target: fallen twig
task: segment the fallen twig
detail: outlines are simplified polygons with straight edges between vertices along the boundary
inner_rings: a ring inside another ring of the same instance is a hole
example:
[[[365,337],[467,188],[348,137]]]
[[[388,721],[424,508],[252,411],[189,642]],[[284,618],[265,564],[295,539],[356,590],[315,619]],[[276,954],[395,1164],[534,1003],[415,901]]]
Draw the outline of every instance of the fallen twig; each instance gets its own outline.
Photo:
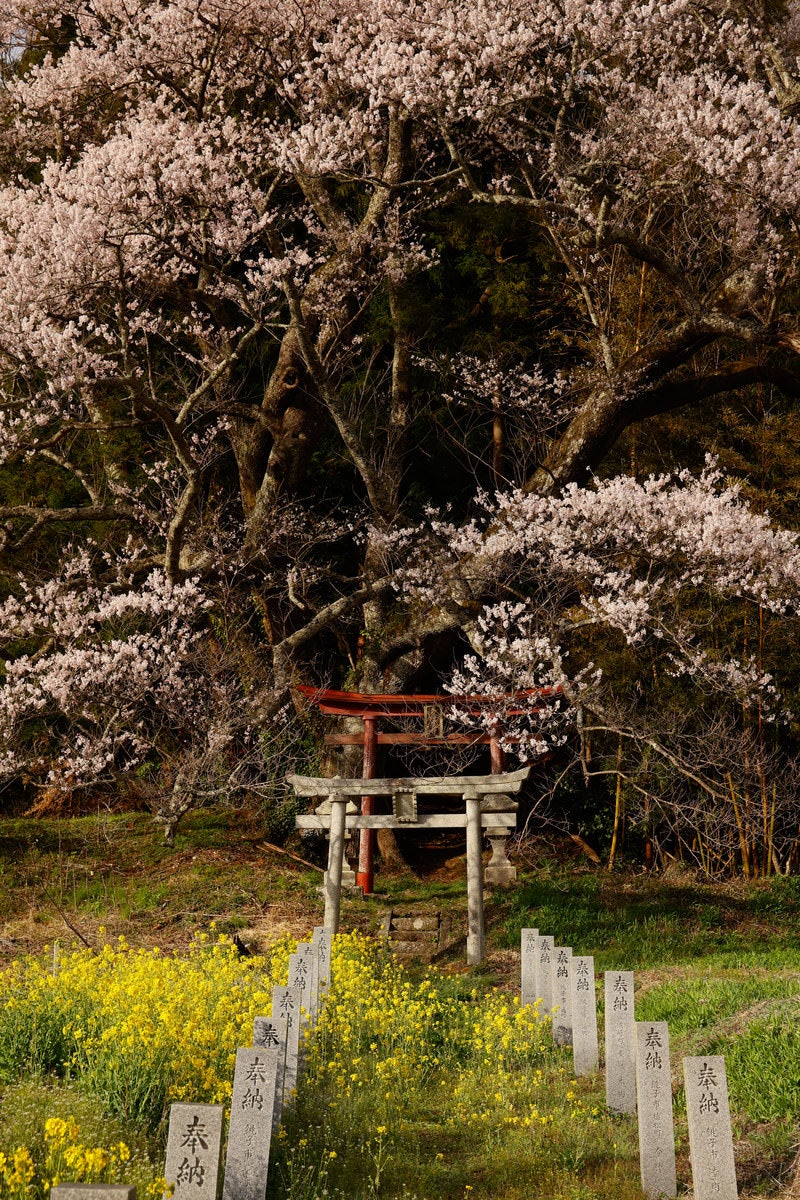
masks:
[[[88,949],[94,950],[93,946],[74,924],[70,921],[66,914],[54,897],[46,887],[43,887],[44,894],[59,914],[67,927]]]
[[[309,868],[324,874],[324,869],[281,847],[265,841],[259,844],[259,848],[264,848],[286,856],[303,865]]]

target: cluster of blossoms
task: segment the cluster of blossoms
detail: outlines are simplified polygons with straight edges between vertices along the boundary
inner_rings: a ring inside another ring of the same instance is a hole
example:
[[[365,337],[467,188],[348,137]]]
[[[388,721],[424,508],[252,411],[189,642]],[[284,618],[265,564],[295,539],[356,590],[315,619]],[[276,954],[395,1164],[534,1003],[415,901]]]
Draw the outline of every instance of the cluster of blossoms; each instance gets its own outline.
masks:
[[[800,583],[800,548],[796,534],[773,528],[767,516],[755,513],[744,500],[738,485],[726,483],[712,461],[698,478],[686,470],[673,475],[651,476],[642,482],[626,475],[598,481],[592,486],[568,485],[562,495],[546,497],[517,490],[486,499],[477,518],[462,527],[444,521],[431,524],[441,544],[451,546],[452,562],[468,582],[509,578],[522,560],[542,577],[559,576],[583,583],[580,601],[633,642],[643,633],[657,596],[667,588],[710,587],[719,593],[745,597],[777,613],[797,608]],[[423,579],[422,558],[409,578]]]
[[[483,609],[474,624],[472,641],[479,653],[466,654],[458,669],[454,670],[446,686],[454,695],[452,715],[461,722],[474,721],[475,705],[464,704],[459,698],[482,696],[478,717],[485,729],[499,738],[500,745],[524,761],[543,757],[564,743],[574,719],[572,709],[600,677],[591,667],[569,674],[566,669],[567,652],[538,630],[541,614],[534,614],[525,603],[503,601]]]
[[[737,486],[726,483],[712,462],[700,475],[653,476],[642,482],[622,476],[583,487],[572,484],[560,496],[546,497],[517,490],[484,498],[477,517],[462,525],[430,513],[427,530],[408,529],[382,538],[389,558],[401,551],[406,564],[397,568],[398,587],[407,598],[434,611],[444,603],[468,604],[472,598],[501,595],[505,586],[529,591],[530,600],[485,599],[469,629],[473,650],[448,683],[456,695],[533,693],[529,702],[488,701],[483,722],[513,733],[526,757],[544,753],[564,738],[564,713],[561,704],[541,699],[554,691],[578,705],[600,679],[589,662],[568,671],[568,644],[578,630],[585,636],[593,629],[613,630],[630,646],[641,647],[646,641],[663,651],[668,670],[743,699],[777,700],[771,677],[752,660],[715,657],[691,622],[691,604],[712,595],[718,605],[730,600],[747,601],[781,617],[800,613],[800,545],[796,534],[771,527],[768,517],[751,511]]]
[[[106,1148],[84,1146],[79,1141],[80,1129],[74,1119],[50,1118],[45,1123],[44,1134],[52,1157],[59,1153],[62,1157],[66,1178],[86,1181],[109,1182],[109,1175],[115,1177],[119,1166],[128,1162],[131,1156],[128,1145],[121,1141]],[[56,1169],[53,1173],[52,1186],[58,1185],[62,1178]]]
[[[41,1154],[34,1153],[26,1146],[20,1145],[8,1154],[0,1152],[0,1197],[4,1200],[46,1200],[51,1188],[63,1182],[112,1185],[129,1182],[131,1152],[127,1143],[120,1141],[107,1146],[93,1146],[82,1141],[80,1127],[73,1117],[64,1118],[52,1117],[44,1121],[44,1146]],[[149,1200],[160,1200],[171,1192],[163,1178],[156,1177],[147,1183],[145,1194]],[[147,1174],[154,1175],[151,1168]]]
[[[43,718],[57,725],[66,720],[69,730],[56,761],[48,765],[50,782],[66,777],[74,784],[101,777],[114,768],[139,763],[149,754],[164,723],[178,728],[202,699],[203,680],[193,668],[200,618],[208,602],[195,581],[171,585],[160,570],[153,570],[138,588],[95,584],[93,556],[87,548],[67,559],[61,575],[33,588],[21,578],[18,593],[0,605],[1,648],[5,651],[4,681],[0,693],[0,775],[13,774],[28,757],[28,730]],[[19,649],[31,646],[30,654]]]
[[[526,369],[514,364],[503,364],[494,358],[482,359],[473,355],[461,354],[448,359],[436,360],[420,356],[416,360],[418,366],[442,374],[449,384],[449,388],[442,393],[442,398],[449,403],[465,406],[473,406],[508,415],[524,416],[540,425],[552,427],[563,420],[568,407],[565,397],[566,381],[562,378],[549,379],[538,364]]]
[[[172,1100],[227,1102],[231,1093],[236,1048],[251,1042],[254,1017],[270,1011],[272,985],[287,981],[289,942],[278,943],[269,958],[241,959],[229,938],[198,934],[186,959],[130,947],[122,938],[97,954],[80,948],[60,957],[56,976],[36,957],[17,960],[0,973],[0,1066],[10,1079],[30,1069],[67,1073],[105,1100],[110,1110],[142,1127],[158,1125],[166,1103]]]
[[[373,941],[358,933],[335,938],[332,987],[313,1040],[308,1047],[304,1096],[313,1103],[314,1094],[325,1097],[326,1120],[335,1127],[350,1129],[355,1111],[366,1105],[371,1121],[377,1121],[377,1136],[391,1145],[409,1111],[435,1093],[438,1112],[447,1128],[478,1128],[490,1138],[511,1127],[525,1131],[529,1137],[545,1136],[547,1127],[555,1121],[574,1118],[586,1111],[565,1079],[554,1095],[552,1088],[553,1048],[549,1019],[542,1018],[537,1006],[521,1006],[518,998],[497,990],[455,995],[432,973],[415,982],[395,959],[385,957]]]
[[[0,1182],[6,1195],[13,1197],[25,1192],[29,1188],[35,1177],[35,1167],[33,1159],[27,1147],[19,1146],[10,1155],[0,1152]]]
[[[597,226],[586,170],[620,194],[620,215],[634,215],[659,181],[659,204],[688,193],[705,198],[742,261],[753,255],[756,218],[772,260],[782,249],[781,222],[797,208],[800,150],[797,129],[758,74],[764,70],[747,21],[706,22],[688,0],[607,5],[595,0],[530,5],[517,0],[468,3],[326,0],[298,21],[293,3],[193,5],[175,0],[169,5],[94,3],[69,7],[77,36],[62,55],[46,58],[8,86],[9,138],[38,169],[1,189],[0,310],[6,353],[45,372],[48,395],[73,396],[101,379],[146,378],[147,339],[158,334],[190,360],[187,333],[218,343],[208,310],[223,300],[237,307],[241,330],[273,316],[286,275],[301,287],[313,262],[357,245],[358,231],[324,228],[326,210],[310,181],[328,176],[370,180],[391,114],[404,113],[418,124],[422,162],[431,173],[443,151],[471,161],[498,154],[502,164],[492,186],[498,194],[516,190],[534,165],[551,183],[544,199],[582,225]],[[204,264],[203,303],[169,313],[152,282],[162,279],[166,292],[193,282],[199,262]],[[46,4],[25,1],[7,6],[8,37],[17,41],[39,27]],[[114,95],[116,119],[99,140],[84,99],[104,94]],[[293,245],[276,183],[282,178],[301,181],[292,216],[305,231]],[[560,132],[557,117],[566,94],[578,113],[595,114],[588,130],[576,114]],[[406,247],[387,237],[379,268],[391,272]],[[281,227],[280,249],[264,250],[273,229]],[[791,24],[774,34],[791,53]],[[236,92],[244,120],[231,115],[230,95]],[[53,162],[52,144],[57,127],[63,153]],[[542,114],[540,127],[530,127],[531,104]],[[688,243],[701,254],[708,236]]]
[[[160,730],[179,744],[181,715],[204,707],[193,663],[202,598],[185,576],[212,568],[208,529],[233,526],[242,558],[263,563],[265,590],[276,580],[275,497],[300,497],[301,522],[313,527],[304,473],[324,435],[360,477],[379,524],[401,509],[410,456],[407,406],[379,403],[375,343],[357,341],[374,296],[393,318],[395,381],[404,375],[395,288],[436,261],[419,216],[462,204],[514,206],[548,243],[573,301],[563,386],[538,370],[463,357],[452,364],[461,381],[448,395],[532,427],[538,461],[559,465],[545,444],[591,412],[594,398],[616,406],[603,429],[579,430],[588,450],[551,475],[556,488],[581,475],[652,384],[689,374],[696,348],[729,345],[783,352],[798,339],[780,306],[798,282],[794,218],[800,197],[800,133],[790,92],[799,49],[796,4],[773,16],[739,15],[722,0],[700,7],[692,0],[322,0],[299,11],[296,0],[125,0],[7,0],[0,18],[11,69],[0,97],[3,136],[0,148],[0,457],[12,465],[34,461],[84,499],[72,513],[11,505],[9,544],[18,550],[44,521],[124,520],[154,542],[165,573],[117,590],[55,582],[20,591],[0,612],[22,645],[9,652],[0,698],[0,778],[23,770],[79,783],[145,762]],[[741,597],[779,613],[795,611],[797,550],[708,472],[701,477],[567,486],[556,499],[521,491],[476,501],[477,518],[466,524],[435,519],[405,540],[422,551],[395,578],[418,605],[455,611],[475,650],[453,687],[484,691],[530,684],[576,691],[593,677],[565,667],[571,629],[605,626],[634,648],[660,639],[673,669],[744,693],[771,683],[746,660],[722,673],[677,612],[688,592]],[[282,566],[275,611],[305,620],[310,639],[323,629],[314,570]],[[655,276],[656,314],[631,336],[611,280],[631,277]],[[50,768],[36,746],[43,726],[70,730]],[[546,737],[532,712],[526,735],[530,754],[562,737],[558,721]],[[359,588],[358,570],[342,581],[340,554],[320,553],[337,588]],[[507,606],[512,585],[529,610]],[[263,388],[260,363],[277,362]]]
[[[30,1070],[66,1072],[139,1130],[157,1125],[169,1100],[228,1103],[237,1047],[250,1043],[254,1017],[270,1012],[272,985],[285,983],[294,942],[285,937],[266,955],[241,959],[228,938],[198,935],[187,957],[130,948],[123,940],[96,953],[81,949],[62,955],[54,975],[39,958],[20,958],[0,973],[0,1070],[10,1079]],[[334,938],[331,985],[317,1028],[305,1047],[305,1071],[297,1103],[324,1112],[326,1147],[334,1129],[351,1140],[353,1105],[366,1104],[383,1153],[391,1154],[393,1137],[413,1103],[435,1094],[446,1126],[456,1128],[465,1120],[489,1136],[511,1127],[542,1135],[550,1123],[583,1111],[567,1081],[553,1093],[554,1050],[548,1021],[516,998],[497,990],[457,994],[433,973],[415,981],[371,939],[355,933]],[[82,1145],[75,1121],[53,1118],[46,1124],[47,1179],[76,1178],[107,1181],[117,1177],[129,1154],[125,1143],[96,1149]],[[307,1144],[308,1129],[301,1111],[292,1129],[302,1134],[299,1151]],[[33,1157],[22,1147],[17,1166],[33,1173]],[[294,1136],[283,1129],[278,1140],[282,1147]],[[325,1151],[329,1161],[338,1157],[335,1149]]]

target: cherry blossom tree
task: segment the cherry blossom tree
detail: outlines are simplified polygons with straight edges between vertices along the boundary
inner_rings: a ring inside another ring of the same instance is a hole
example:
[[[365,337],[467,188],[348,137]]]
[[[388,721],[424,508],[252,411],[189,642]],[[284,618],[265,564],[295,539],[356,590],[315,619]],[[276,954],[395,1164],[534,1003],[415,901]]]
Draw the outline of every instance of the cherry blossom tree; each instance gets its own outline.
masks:
[[[113,771],[157,752],[157,741],[136,733],[135,700],[173,671],[213,697],[212,674],[197,669],[223,615],[236,611],[244,660],[264,663],[262,718],[279,709],[313,653],[348,666],[363,690],[410,687],[435,644],[472,645],[462,680],[500,671],[506,633],[533,646],[549,680],[564,658],[563,619],[578,579],[598,573],[578,605],[637,648],[666,630],[676,668],[699,680],[762,687],[764,671],[715,663],[684,622],[656,617],[704,583],[727,595],[739,566],[728,553],[706,562],[694,584],[662,558],[659,591],[646,590],[625,557],[653,555],[657,543],[693,559],[680,530],[687,496],[708,509],[690,528],[738,519],[744,565],[775,563],[763,595],[745,578],[743,597],[793,612],[794,545],[749,515],[719,480],[591,483],[623,431],[647,418],[761,383],[795,396],[800,333],[796,320],[800,15],[797,5],[564,0],[534,5],[517,0],[321,0],[239,1],[6,0],[0,22],[5,47],[0,164],[0,422],[2,561],[10,627],[30,630],[6,639],[5,770],[21,769],[26,715],[40,701],[73,773],[101,760]],[[545,246],[548,265],[524,296],[530,335],[517,354],[458,351],[442,335],[451,299],[437,281],[445,267],[438,222],[457,211]],[[141,600],[136,637],[169,640],[162,663],[104,724],[100,691],[84,701],[82,654],[121,679],[136,641],[123,637],[115,664],[101,611],[158,594],[162,608]],[[436,463],[447,456],[456,495],[450,537],[475,565],[466,582],[449,567],[417,594],[393,551],[439,497]],[[539,544],[497,553],[514,511],[537,530],[558,579],[549,598],[524,566]],[[592,559],[590,541],[622,521],[628,503],[655,538]],[[49,587],[63,616],[57,638],[41,618]],[[49,677],[72,669],[57,723]],[[69,560],[83,563],[86,593],[65,585]],[[556,542],[572,538],[574,563],[554,558]],[[473,458],[475,428],[486,429],[484,462]]]
[[[687,471],[643,480],[617,476],[584,488],[570,483],[559,496],[542,496],[519,489],[483,499],[483,511],[461,525],[432,514],[426,524],[385,536],[387,566],[394,560],[396,585],[422,621],[451,606],[462,612],[462,627],[473,648],[450,677],[453,695],[487,695],[483,719],[489,729],[512,731],[514,751],[524,757],[546,753],[562,734],[566,702],[599,718],[619,707],[618,698],[607,694],[603,672],[592,657],[616,647],[633,649],[672,680],[688,679],[718,700],[725,696],[739,705],[757,705],[762,720],[790,716],[756,646],[737,654],[729,640],[723,647],[709,639],[725,605],[748,605],[791,626],[800,612],[800,542],[796,534],[772,528],[766,517],[753,513],[735,485],[726,484],[712,463],[697,478]]]

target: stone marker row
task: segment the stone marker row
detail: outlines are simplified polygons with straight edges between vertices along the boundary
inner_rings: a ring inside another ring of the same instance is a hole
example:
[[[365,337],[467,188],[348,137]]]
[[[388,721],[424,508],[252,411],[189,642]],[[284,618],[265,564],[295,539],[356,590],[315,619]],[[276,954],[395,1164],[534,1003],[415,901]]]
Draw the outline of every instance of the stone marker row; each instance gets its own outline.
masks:
[[[683,1067],[694,1200],[737,1200],[738,1194],[724,1057],[720,1056],[683,1058]],[[651,1200],[677,1197],[674,1130],[668,1028],[664,1022],[636,1022],[636,1073],[641,1182],[644,1194]]]
[[[634,1015],[634,972],[606,972],[604,978],[605,1008],[606,1104],[612,1112],[638,1114],[642,1191],[652,1199],[677,1196],[674,1130],[668,1024],[661,1022],[636,1022]],[[575,1077],[592,1073],[598,1066],[598,1050],[594,958],[574,955],[570,947],[556,947],[553,938],[541,935],[537,929],[524,928],[521,935],[521,1003],[541,1005],[544,1012],[551,1014],[554,1042],[572,1046]],[[724,1057],[683,1059],[691,1160],[695,1200],[737,1200],[737,1190]]]
[[[319,928],[311,944],[301,944],[290,958],[288,987],[272,989],[272,1016],[255,1018],[252,1048],[237,1049],[222,1200],[265,1200],[271,1140],[286,1105],[292,1104],[302,1066],[301,1032],[316,1019],[329,982],[331,933]],[[635,1022],[633,972],[605,972],[606,1100],[611,1111],[638,1114],[641,1181],[645,1196],[652,1199],[677,1196],[674,1129],[668,1025],[663,1022]],[[551,1014],[554,1042],[572,1046],[576,1077],[598,1069],[598,1048],[594,961],[591,956],[578,956],[532,928],[522,930],[521,1003],[541,1003]],[[683,1059],[694,1200],[738,1200],[724,1058],[714,1057]],[[223,1116],[222,1105],[175,1104],[171,1106],[165,1177],[175,1187],[175,1200],[216,1200],[221,1152]],[[136,1200],[134,1188],[64,1184],[52,1189],[52,1200]]]
[[[575,1075],[580,1077],[591,1073],[598,1068],[598,1046],[593,958],[589,956],[574,956],[571,947],[556,946],[552,937],[539,934],[538,929],[524,928],[521,937],[521,1004],[539,1003],[543,1012],[552,1014],[552,1037],[558,1045],[572,1045]]]
[[[524,928],[521,935],[521,1004],[539,1003],[543,1012],[551,1014],[553,1038],[557,1044],[572,1046],[575,1076],[581,1077],[597,1070],[599,1062],[594,963],[593,957],[574,955],[571,947],[556,946],[553,937],[540,934],[536,928]],[[635,1112],[635,1086],[633,1020],[633,973],[606,973],[606,1011],[607,1105],[616,1112]]]
[[[253,1049],[242,1048],[237,1051],[223,1188],[223,1200],[263,1200],[266,1190],[271,1138],[278,1127],[283,1109],[293,1103],[302,1066],[302,1037],[304,1030],[315,1023],[329,982],[332,945],[331,930],[316,928],[311,943],[301,943],[289,960],[288,986],[272,988],[272,1017],[255,1018]],[[176,1194],[175,1200],[189,1200]]]

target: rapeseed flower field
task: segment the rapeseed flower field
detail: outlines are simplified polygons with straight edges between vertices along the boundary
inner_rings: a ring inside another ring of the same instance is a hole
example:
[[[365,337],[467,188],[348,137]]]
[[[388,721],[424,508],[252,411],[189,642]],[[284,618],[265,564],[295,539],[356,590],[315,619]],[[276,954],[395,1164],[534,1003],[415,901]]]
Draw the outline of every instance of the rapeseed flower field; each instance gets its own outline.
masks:
[[[228,938],[199,934],[185,959],[128,946],[123,938],[95,953],[83,947],[62,955],[54,973],[45,959],[29,957],[17,960],[0,975],[0,1080],[15,1079],[25,1072],[67,1075],[103,1099],[109,1111],[149,1130],[157,1129],[169,1101],[191,1099],[203,1102],[224,1102],[230,1098],[236,1046],[251,1044],[253,1017],[270,1011],[272,983],[286,979],[290,942],[279,943],[267,958],[241,960]]]
[[[416,979],[372,940],[354,933],[335,938],[331,989],[315,1032],[305,1040],[305,1064],[294,1109],[287,1114],[274,1147],[269,1195],[304,1200],[338,1196],[473,1197],[493,1195],[473,1181],[475,1160],[507,1161],[520,1187],[552,1157],[554,1144],[569,1156],[585,1152],[587,1127],[609,1120],[580,1093],[567,1068],[569,1057],[553,1048],[548,1021],[507,994],[433,972]],[[186,957],[133,948],[122,939],[96,953],[81,947],[62,955],[56,968],[43,957],[22,957],[0,973],[0,1084],[32,1077],[59,1078],[92,1095],[154,1149],[148,1191],[161,1196],[164,1184],[159,1175],[170,1102],[178,1100],[228,1104],[237,1046],[251,1044],[254,1016],[270,1013],[272,986],[286,983],[292,942],[284,937],[263,956],[241,958],[227,936],[198,935]],[[93,1145],[93,1131],[68,1118],[50,1117],[27,1145],[3,1146],[0,1133],[0,1200],[41,1200],[57,1180],[120,1181],[126,1179],[128,1144]]]

